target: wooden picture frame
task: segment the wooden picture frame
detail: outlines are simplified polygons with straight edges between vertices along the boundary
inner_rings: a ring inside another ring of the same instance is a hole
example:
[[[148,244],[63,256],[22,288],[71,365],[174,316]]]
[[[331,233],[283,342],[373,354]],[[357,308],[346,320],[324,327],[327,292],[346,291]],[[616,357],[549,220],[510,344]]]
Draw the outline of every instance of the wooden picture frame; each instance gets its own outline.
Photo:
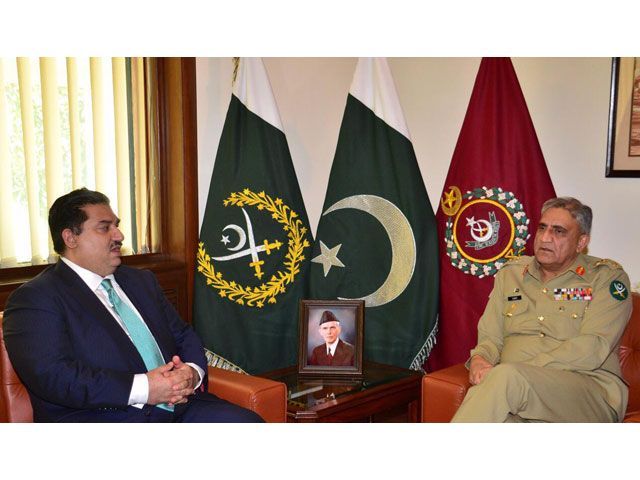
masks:
[[[348,380],[362,378],[363,370],[364,306],[364,300],[301,300],[299,312],[300,328],[298,374],[304,377],[343,379]],[[334,356],[327,355],[327,344],[330,340],[334,342],[339,341],[334,348]]]
[[[611,87],[606,167],[605,177],[640,177],[640,57],[614,57],[612,60]]]

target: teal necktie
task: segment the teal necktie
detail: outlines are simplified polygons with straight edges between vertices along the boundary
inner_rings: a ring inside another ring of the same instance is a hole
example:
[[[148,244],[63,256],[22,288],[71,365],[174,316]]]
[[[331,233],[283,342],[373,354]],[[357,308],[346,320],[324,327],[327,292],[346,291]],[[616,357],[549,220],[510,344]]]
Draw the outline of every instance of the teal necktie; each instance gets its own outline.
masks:
[[[106,291],[116,313],[120,318],[124,325],[143,360],[148,371],[152,370],[164,364],[164,361],[160,351],[151,333],[145,324],[135,313],[118,295],[115,291],[109,279],[105,279],[100,283]],[[174,407],[164,404],[156,405],[166,410],[173,411]]]

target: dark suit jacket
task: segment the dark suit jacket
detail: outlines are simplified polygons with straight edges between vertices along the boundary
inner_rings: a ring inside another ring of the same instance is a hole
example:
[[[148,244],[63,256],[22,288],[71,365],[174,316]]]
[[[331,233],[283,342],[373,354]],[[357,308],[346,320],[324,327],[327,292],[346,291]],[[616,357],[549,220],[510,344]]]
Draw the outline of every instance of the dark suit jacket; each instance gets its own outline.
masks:
[[[344,342],[340,338],[332,359],[330,359],[327,353],[327,348],[325,343],[314,348],[312,355],[308,362],[309,365],[336,366],[354,366],[354,348],[351,344]]]
[[[135,346],[102,303],[75,272],[60,261],[18,289],[9,297],[4,315],[3,326],[6,347],[15,370],[29,392],[34,412],[34,421],[74,421],[74,414],[86,420],[95,411],[95,421],[100,421],[100,413],[108,410],[111,420],[121,411],[123,419],[139,413],[138,409],[127,406],[134,374],[147,372],[144,363]],[[207,373],[206,360],[201,340],[180,317],[164,295],[152,272],[120,266],[115,273],[116,280],[140,313],[154,337],[166,361],[170,361],[173,355],[179,355],[182,361],[196,363]],[[206,377],[203,383],[206,392]]]

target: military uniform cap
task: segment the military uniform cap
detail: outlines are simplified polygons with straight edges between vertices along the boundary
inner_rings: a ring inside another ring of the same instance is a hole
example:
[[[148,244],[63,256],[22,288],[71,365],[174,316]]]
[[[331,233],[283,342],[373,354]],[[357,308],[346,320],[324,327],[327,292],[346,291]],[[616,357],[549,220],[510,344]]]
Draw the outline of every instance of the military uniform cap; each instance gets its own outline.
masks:
[[[328,322],[339,322],[339,321],[335,315],[330,311],[324,311],[322,314],[319,324],[320,325],[321,325]]]

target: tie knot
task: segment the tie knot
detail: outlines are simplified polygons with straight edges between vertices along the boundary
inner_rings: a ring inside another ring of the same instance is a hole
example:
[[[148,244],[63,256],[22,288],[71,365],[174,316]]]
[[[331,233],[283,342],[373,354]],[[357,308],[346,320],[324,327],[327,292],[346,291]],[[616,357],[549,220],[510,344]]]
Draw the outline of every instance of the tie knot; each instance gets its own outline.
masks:
[[[106,293],[110,293],[113,291],[113,287],[111,283],[110,279],[105,279],[101,282],[101,286],[108,292]]]

